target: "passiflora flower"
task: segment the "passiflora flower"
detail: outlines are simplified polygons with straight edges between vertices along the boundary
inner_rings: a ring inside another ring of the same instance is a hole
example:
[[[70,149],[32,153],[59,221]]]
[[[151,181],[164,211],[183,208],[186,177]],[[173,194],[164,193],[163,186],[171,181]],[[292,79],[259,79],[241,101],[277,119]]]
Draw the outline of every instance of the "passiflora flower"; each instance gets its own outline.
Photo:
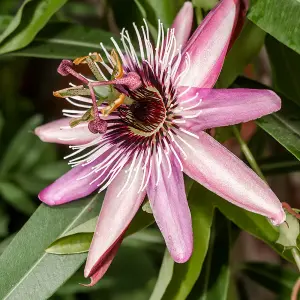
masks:
[[[152,43],[147,23],[139,29],[134,25],[139,46],[135,48],[127,31],[123,30],[119,44],[112,38],[114,49],[110,54],[101,43],[102,54],[95,53],[77,59],[73,62],[63,60],[57,71],[63,75],[74,75],[82,84],[55,92],[55,96],[66,98],[77,109],[64,111],[66,118],[39,127],[34,131],[43,141],[69,144],[74,151],[68,156],[73,169],[39,193],[39,199],[49,205],[59,205],[88,195],[94,191],[107,189],[85,268],[85,276],[92,278],[91,286],[102,277],[113,259],[128,226],[147,195],[156,221],[163,235],[171,255],[176,262],[185,263],[191,255],[193,247],[192,223],[184,186],[183,172],[207,188],[235,205],[267,217],[275,226],[285,221],[285,215],[281,203],[265,182],[261,179],[239,159],[205,132],[206,129],[249,121],[281,109],[281,100],[276,94],[268,90],[240,89],[212,89],[219,75],[226,53],[234,35],[237,21],[241,13],[240,2],[236,0],[223,0],[211,11],[189,39],[194,11],[190,2],[185,3],[170,29],[165,32],[163,24],[159,21],[157,42]],[[74,66],[84,63],[88,65],[96,79],[92,80],[76,72]]]

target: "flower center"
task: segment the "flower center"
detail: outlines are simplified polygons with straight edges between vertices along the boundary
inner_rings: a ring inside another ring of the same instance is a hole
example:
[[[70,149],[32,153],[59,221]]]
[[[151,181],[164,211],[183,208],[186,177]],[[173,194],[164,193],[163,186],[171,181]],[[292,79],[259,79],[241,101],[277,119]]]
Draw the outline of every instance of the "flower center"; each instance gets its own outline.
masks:
[[[135,91],[130,91],[130,97],[134,100],[133,104],[128,107],[127,112],[123,120],[130,126],[132,130],[136,133],[135,129],[139,130],[142,135],[143,131],[147,135],[158,131],[163,125],[166,119],[166,110],[163,99],[160,94],[155,88],[149,87],[143,87]]]

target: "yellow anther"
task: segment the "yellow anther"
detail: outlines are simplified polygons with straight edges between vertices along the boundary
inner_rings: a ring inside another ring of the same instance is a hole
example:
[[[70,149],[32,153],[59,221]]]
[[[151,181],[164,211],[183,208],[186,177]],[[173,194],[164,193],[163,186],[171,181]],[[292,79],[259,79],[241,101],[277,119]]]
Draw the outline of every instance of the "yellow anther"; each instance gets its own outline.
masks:
[[[76,65],[78,65],[82,63],[86,63],[86,58],[89,56],[84,56],[82,57],[77,58],[72,62]]]
[[[79,57],[74,60],[73,62],[76,66],[77,65],[84,63],[87,63],[86,59],[90,57],[94,62],[102,62],[103,60],[100,54],[96,52],[95,52],[93,53],[92,53],[88,56]]]
[[[107,107],[101,110],[101,113],[105,116],[107,116],[117,109],[119,106],[123,104],[126,97],[126,95],[124,94],[120,94],[120,96],[113,102],[111,106],[107,106]]]
[[[119,56],[115,50],[113,49],[111,52],[111,56],[115,63],[116,72],[117,72],[114,76],[115,79],[119,79],[123,77],[124,73],[122,63],[119,57]]]
[[[58,92],[60,91],[54,91],[53,94],[53,96],[61,98],[65,98]]]

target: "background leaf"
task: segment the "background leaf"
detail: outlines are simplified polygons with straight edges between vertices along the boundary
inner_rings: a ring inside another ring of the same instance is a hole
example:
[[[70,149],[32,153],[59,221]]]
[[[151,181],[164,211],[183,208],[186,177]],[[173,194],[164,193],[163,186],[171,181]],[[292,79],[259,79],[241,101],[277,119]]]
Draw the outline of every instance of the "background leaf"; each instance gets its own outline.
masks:
[[[289,300],[291,296],[293,287],[300,275],[295,271],[283,267],[279,265],[274,265],[266,263],[256,262],[251,262],[242,266],[241,269],[242,273],[258,284],[268,289],[277,295],[278,299],[284,299]]]
[[[192,300],[204,299],[207,300],[226,300],[229,287],[230,271],[229,263],[230,251],[232,244],[232,232],[231,223],[223,216],[217,212],[214,217],[214,222],[211,234],[209,247],[201,273],[191,293],[187,299]]]
[[[300,105],[300,87],[299,83],[300,73],[300,55],[283,44],[279,42],[271,36],[267,36],[266,41],[266,47],[271,64],[272,68],[272,84],[275,90],[282,93],[288,98],[292,100],[297,104]]]
[[[264,43],[266,33],[250,21],[246,21],[243,29],[240,35],[233,45],[229,52],[226,56],[222,70],[220,75],[216,84],[218,88],[226,88],[231,85],[238,76],[242,74],[246,66],[253,61],[261,49]]]
[[[300,124],[299,107],[282,95],[281,94],[282,106],[281,110],[275,113],[266,116],[256,120],[256,123],[273,137],[281,144],[298,159],[300,159]],[[243,78],[239,78],[236,83],[239,87],[260,88],[267,88],[267,87],[257,82],[247,79]]]
[[[41,116],[37,115],[31,118],[25,123],[11,142],[7,148],[2,158],[0,166],[0,175],[4,174],[10,170],[14,166],[23,160],[27,153],[27,150],[31,148],[33,140],[35,140],[38,138],[32,134],[34,128],[38,126],[42,121]]]
[[[77,57],[83,56],[91,52],[97,52],[101,49],[100,44],[102,42],[108,50],[112,49],[112,44],[110,37],[114,35],[103,30],[94,28],[90,28],[74,24],[57,22],[48,23],[46,27],[39,33],[31,44],[21,50],[15,51],[9,54],[10,55],[37,57],[59,59],[73,59]]]
[[[76,271],[86,258],[86,254],[80,254],[69,256],[60,256],[46,253],[45,250],[51,242],[68,231],[73,227],[93,217],[98,214],[103,197],[102,195],[98,195],[92,199],[79,200],[69,204],[56,207],[49,207],[43,204],[35,212],[30,219],[18,233],[0,257],[0,276],[2,279],[0,283],[0,299],[35,299],[39,300],[48,298]],[[10,274],[10,276],[5,275]]]
[[[247,16],[251,21],[268,33],[287,46],[299,53],[300,53],[300,41],[299,37],[300,19],[299,17],[300,13],[300,2],[297,0],[252,0],[249,12]]]
[[[82,223],[71,230],[66,232],[63,236],[56,240],[45,250],[49,253],[58,254],[70,254],[87,252],[89,249],[95,229],[98,218],[98,216],[87,221]],[[138,232],[139,231],[152,224],[154,221],[153,215],[147,213],[140,209],[134,218],[131,222],[127,231],[126,232],[125,237],[127,237]]]
[[[200,274],[205,257],[207,252],[210,235],[210,231],[213,218],[213,208],[210,201],[210,195],[208,191],[203,189],[200,185],[194,183],[188,195],[189,206],[191,211],[192,216],[194,239],[194,249],[191,258],[185,264],[174,264],[172,277],[168,284],[161,284],[158,279],[156,286],[159,286],[159,293],[154,290],[155,299],[152,295],[153,300],[165,299],[166,300],[170,299],[179,300],[184,299],[188,296]],[[167,266],[163,265],[160,272],[169,274],[167,270],[164,270],[164,266],[169,268],[169,263]],[[160,280],[165,280],[165,276],[159,276]],[[163,292],[161,286],[167,289]],[[201,202],[199,197],[201,194]],[[160,298],[157,298],[159,294]]]
[[[65,4],[67,0],[26,0],[18,12],[7,28],[2,34],[0,38],[0,54],[10,52],[21,48],[26,46],[33,40],[35,36],[45,25],[49,20],[54,13]]]
[[[0,194],[3,198],[4,199],[16,209],[28,215],[32,214],[35,210],[37,206],[33,203],[32,199],[28,197],[26,193],[17,186],[9,182],[1,181],[0,182]]]

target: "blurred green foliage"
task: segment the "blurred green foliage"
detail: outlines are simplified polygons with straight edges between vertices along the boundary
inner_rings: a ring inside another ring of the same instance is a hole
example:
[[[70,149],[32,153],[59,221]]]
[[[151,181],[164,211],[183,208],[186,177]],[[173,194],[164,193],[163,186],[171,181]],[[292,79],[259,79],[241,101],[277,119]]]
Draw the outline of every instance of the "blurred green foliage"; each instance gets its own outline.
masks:
[[[156,34],[157,19],[161,19],[167,29],[184,2],[183,0],[88,0],[84,1],[66,0],[0,0],[0,9],[0,211],[0,299],[28,300],[41,299],[73,300],[78,299],[137,300],[212,299],[244,299],[240,287],[236,288],[236,278],[242,274],[275,293],[278,299],[289,299],[294,284],[298,276],[296,272],[278,265],[270,265],[266,263],[247,263],[233,269],[230,254],[240,230],[244,230],[262,240],[288,261],[293,262],[291,254],[276,243],[278,231],[262,217],[235,207],[190,180],[185,181],[193,220],[195,247],[191,260],[185,264],[174,264],[168,253],[164,254],[164,244],[151,213],[140,210],[127,231],[128,235],[107,274],[99,284],[89,289],[78,284],[84,282],[82,267],[103,198],[102,194],[59,207],[51,208],[40,204],[37,196],[40,191],[69,169],[67,162],[62,159],[66,149],[41,142],[33,133],[34,128],[42,123],[59,117],[63,102],[53,101],[52,92],[65,84],[56,74],[58,59],[79,57],[98,50],[100,41],[110,50],[111,46],[110,36],[116,36],[124,26],[133,33],[132,21],[142,26],[143,18],[147,20],[152,35]],[[254,67],[254,76],[260,67],[258,63],[258,54],[262,47],[266,47],[271,65],[273,81],[272,89],[282,94],[283,110],[256,121],[260,127],[248,143],[249,147],[265,175],[286,174],[300,170],[299,65],[300,60],[299,17],[300,6],[298,0],[252,0],[246,26],[228,54],[217,87],[243,87],[266,88],[261,83],[240,77],[249,63]],[[216,5],[217,0],[193,0],[197,24]],[[223,142],[233,137],[231,127],[218,129],[216,138]],[[63,253],[68,255],[58,255],[53,253]]]

